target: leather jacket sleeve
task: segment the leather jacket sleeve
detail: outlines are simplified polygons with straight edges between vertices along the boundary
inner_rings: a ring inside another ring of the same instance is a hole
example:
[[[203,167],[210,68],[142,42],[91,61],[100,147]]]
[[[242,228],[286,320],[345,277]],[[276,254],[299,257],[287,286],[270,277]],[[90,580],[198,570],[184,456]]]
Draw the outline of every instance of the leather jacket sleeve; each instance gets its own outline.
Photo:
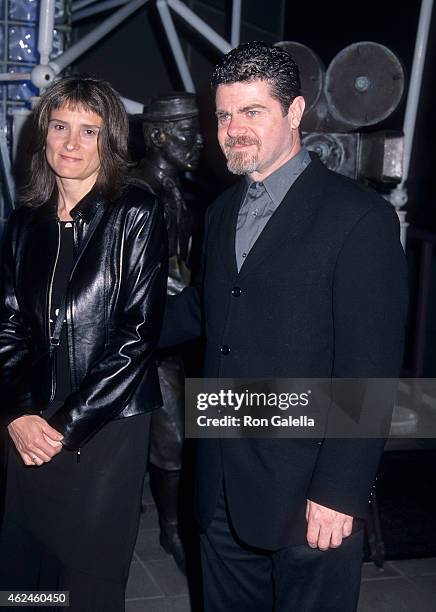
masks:
[[[159,336],[165,301],[168,257],[166,231],[162,208],[155,202],[151,210],[149,204],[138,208],[134,220],[126,232],[124,262],[125,274],[116,321],[111,323],[108,342],[105,350],[101,356],[90,368],[77,391],[68,396],[63,406],[49,420],[49,424],[64,435],[63,444],[68,449],[78,449],[107,422],[124,409],[154,360],[154,352]]]
[[[14,253],[14,245],[16,241],[16,236],[20,229],[22,210],[16,210],[10,215],[3,241],[1,273],[0,281],[1,285],[0,294],[0,385],[2,401],[1,416],[1,424],[6,427],[11,421],[20,416],[38,411],[32,409],[29,383],[23,376],[23,372],[29,372],[32,356],[31,329],[22,316],[16,294],[16,269]]]

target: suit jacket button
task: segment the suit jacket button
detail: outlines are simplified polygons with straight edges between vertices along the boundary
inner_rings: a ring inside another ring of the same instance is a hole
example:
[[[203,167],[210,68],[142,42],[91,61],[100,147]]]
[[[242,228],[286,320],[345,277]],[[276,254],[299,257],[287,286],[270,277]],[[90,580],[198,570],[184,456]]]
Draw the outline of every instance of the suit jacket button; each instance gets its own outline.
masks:
[[[233,287],[232,291],[231,292],[233,297],[239,297],[242,293],[242,289],[239,287]]]
[[[224,355],[228,355],[230,352],[230,347],[227,345],[222,345],[220,349],[220,352]]]

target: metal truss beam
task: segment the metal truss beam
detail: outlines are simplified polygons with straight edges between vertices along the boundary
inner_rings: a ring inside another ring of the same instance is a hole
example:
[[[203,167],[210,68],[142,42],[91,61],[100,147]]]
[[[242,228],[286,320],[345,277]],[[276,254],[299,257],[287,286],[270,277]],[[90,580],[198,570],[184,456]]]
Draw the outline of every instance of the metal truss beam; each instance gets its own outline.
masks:
[[[184,87],[187,92],[195,93],[195,87],[177,32],[168,7],[166,0],[158,0],[156,4],[167,38],[173,54],[174,60],[178,69]]]
[[[149,0],[131,0],[121,8],[110,16],[61,55],[55,60],[48,63],[57,75],[97,43],[104,37],[132,14],[139,8],[147,3]]]
[[[79,11],[73,12],[72,17],[72,23],[75,23],[81,20],[89,17],[109,10],[128,3],[131,0],[106,0],[104,1]]]

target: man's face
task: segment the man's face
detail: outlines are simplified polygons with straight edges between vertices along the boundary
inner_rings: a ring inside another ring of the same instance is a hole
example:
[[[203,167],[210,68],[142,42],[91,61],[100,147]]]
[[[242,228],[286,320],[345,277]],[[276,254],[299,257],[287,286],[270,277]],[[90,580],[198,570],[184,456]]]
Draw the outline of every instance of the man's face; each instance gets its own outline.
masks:
[[[193,170],[197,167],[203,142],[199,129],[198,119],[194,117],[175,122],[174,128],[171,133],[165,133],[164,147],[166,159],[179,168],[188,171]]]
[[[216,114],[218,122],[218,141],[227,161],[228,169],[235,174],[249,174],[255,181],[267,176],[296,154],[301,148],[298,129],[304,108],[304,99],[300,96],[295,98],[289,108],[288,113],[284,116],[281,104],[271,96],[269,84],[265,81],[257,80],[250,82],[241,82],[219,85],[216,92]]]

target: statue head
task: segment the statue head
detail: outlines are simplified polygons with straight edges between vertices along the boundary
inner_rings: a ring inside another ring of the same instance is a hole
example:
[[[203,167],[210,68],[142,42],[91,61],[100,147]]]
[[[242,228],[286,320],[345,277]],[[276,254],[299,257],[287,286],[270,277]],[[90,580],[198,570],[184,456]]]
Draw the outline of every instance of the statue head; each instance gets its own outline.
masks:
[[[188,171],[193,170],[197,167],[201,149],[203,145],[203,140],[199,130],[198,109],[194,94],[182,92],[159,96],[152,99],[142,115],[144,138],[148,154],[160,167],[164,166],[181,171]]]

